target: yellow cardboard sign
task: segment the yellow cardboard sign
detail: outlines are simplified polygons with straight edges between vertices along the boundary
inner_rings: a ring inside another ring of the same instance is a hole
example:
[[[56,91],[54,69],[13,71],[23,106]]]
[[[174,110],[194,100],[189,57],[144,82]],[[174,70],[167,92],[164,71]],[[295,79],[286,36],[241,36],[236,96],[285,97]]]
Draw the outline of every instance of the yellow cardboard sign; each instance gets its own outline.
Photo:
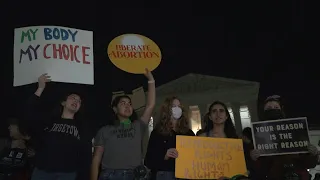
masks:
[[[141,74],[145,73],[145,69],[148,68],[148,70],[152,71],[158,67],[161,61],[161,53],[160,49],[156,43],[150,39],[144,36],[137,34],[124,34],[115,38],[109,43],[107,51],[108,51],[108,56],[111,61],[115,66],[124,71],[135,74]]]
[[[176,148],[178,152],[178,158],[176,159],[176,163],[175,174],[176,178],[191,179],[217,179],[221,177],[231,177],[235,175],[242,174],[244,175],[247,172],[246,167],[243,149],[242,140],[240,139],[220,138],[200,137],[180,136],[176,136]]]

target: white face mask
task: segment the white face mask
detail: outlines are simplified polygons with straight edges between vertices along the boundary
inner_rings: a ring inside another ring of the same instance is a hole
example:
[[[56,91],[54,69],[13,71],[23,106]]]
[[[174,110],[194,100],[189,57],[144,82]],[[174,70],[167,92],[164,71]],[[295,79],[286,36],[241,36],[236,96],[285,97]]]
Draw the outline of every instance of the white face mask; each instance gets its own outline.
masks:
[[[172,117],[177,120],[178,119],[182,116],[182,109],[179,107],[172,107]]]

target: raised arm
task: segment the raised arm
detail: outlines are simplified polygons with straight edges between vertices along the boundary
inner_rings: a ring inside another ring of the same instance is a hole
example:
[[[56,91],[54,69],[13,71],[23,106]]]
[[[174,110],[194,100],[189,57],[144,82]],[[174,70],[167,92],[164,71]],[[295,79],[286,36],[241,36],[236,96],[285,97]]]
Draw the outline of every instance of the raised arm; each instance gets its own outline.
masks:
[[[38,88],[34,94],[39,97],[40,97],[46,86],[46,83],[51,81],[50,76],[49,76],[46,74],[42,74],[38,79]]]
[[[39,113],[41,112],[40,107],[41,109],[40,102],[40,97],[45,89],[46,83],[51,81],[49,76],[46,74],[42,74],[38,79],[38,87],[35,93],[28,99],[25,110],[25,116],[28,121],[33,121],[38,118],[39,118]]]
[[[142,117],[141,115],[141,120],[147,124],[148,124],[151,118],[155,105],[156,94],[155,85],[155,81],[153,76],[151,72],[147,69],[146,68],[146,72],[145,76],[147,77],[148,81],[148,89],[147,102],[146,107],[144,111]]]

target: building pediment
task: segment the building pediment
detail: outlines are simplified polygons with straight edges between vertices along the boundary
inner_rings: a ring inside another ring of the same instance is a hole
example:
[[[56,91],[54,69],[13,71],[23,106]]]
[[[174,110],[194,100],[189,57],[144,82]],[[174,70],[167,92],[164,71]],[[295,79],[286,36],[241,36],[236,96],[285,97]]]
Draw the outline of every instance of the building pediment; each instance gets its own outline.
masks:
[[[211,76],[191,73],[169,82],[158,87],[157,88],[157,96],[161,96],[177,94],[183,93],[204,92],[211,90],[214,90],[218,91],[223,90],[228,90],[238,88],[250,87],[259,89],[259,83],[250,81],[238,80],[226,78]]]

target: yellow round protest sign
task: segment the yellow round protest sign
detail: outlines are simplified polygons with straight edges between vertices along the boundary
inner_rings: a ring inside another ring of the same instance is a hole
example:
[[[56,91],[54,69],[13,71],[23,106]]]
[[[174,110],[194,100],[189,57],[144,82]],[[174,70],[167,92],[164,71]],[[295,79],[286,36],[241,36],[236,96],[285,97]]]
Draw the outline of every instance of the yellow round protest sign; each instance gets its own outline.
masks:
[[[136,34],[123,34],[113,39],[109,44],[107,49],[109,58],[114,65],[120,69],[127,72],[135,74],[141,74],[145,73],[146,68],[151,71],[157,68],[161,61],[161,53],[160,49],[156,43],[150,39],[144,36]]]

